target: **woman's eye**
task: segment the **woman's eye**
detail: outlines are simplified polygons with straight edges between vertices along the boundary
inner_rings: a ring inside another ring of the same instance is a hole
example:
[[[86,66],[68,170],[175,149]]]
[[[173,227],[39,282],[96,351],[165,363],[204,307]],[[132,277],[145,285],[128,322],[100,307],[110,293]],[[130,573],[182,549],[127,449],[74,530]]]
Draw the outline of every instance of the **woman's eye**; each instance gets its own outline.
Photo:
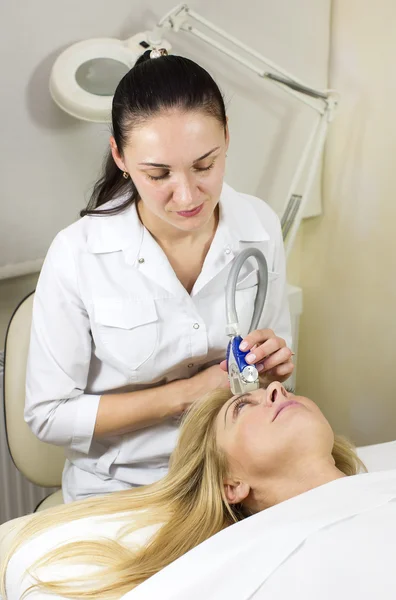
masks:
[[[195,167],[195,170],[199,172],[206,171],[208,171],[214,167],[215,161],[213,161],[210,165],[203,167]]]
[[[157,181],[163,180],[169,177],[170,175],[170,171],[168,171],[160,175],[155,176],[148,173],[146,173],[146,175],[150,180]],[[199,166],[194,167],[194,171],[201,172],[208,171],[214,167],[215,161],[213,161],[210,165],[206,166],[198,167]]]
[[[167,172],[161,175],[157,176],[150,175],[149,173],[146,173],[147,177],[152,180],[156,181],[165,179],[169,176],[169,172]]]
[[[252,404],[246,399],[241,399],[237,401],[234,406],[233,415],[235,417],[239,414],[243,407],[249,404]]]

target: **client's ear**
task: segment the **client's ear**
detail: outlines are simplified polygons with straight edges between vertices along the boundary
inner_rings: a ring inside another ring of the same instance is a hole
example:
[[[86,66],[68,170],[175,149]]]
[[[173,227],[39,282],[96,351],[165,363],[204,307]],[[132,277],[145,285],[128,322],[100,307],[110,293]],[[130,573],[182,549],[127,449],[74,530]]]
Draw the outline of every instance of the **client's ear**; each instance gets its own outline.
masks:
[[[250,486],[246,483],[241,481],[237,481],[229,480],[224,483],[224,488],[225,494],[227,501],[231,504],[236,504],[240,503],[247,498],[250,492]]]

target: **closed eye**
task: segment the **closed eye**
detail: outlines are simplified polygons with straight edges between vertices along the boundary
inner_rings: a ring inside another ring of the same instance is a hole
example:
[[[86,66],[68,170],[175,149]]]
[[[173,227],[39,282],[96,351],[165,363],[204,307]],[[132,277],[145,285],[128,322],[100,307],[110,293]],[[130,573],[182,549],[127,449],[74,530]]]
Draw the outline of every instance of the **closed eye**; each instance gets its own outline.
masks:
[[[160,176],[153,176],[147,173],[147,177],[152,180],[157,181],[165,179],[169,176],[169,172],[166,173]]]
[[[244,407],[245,406],[249,404],[253,404],[252,400],[246,395],[242,396],[241,396],[235,401],[233,409],[233,418],[236,418]]]
[[[156,181],[163,180],[168,178],[170,174],[170,171],[167,171],[167,172],[159,176],[154,176],[147,173],[146,174],[149,179]],[[215,162],[214,160],[209,166],[205,167],[194,167],[195,172],[202,172],[211,170],[214,166]]]

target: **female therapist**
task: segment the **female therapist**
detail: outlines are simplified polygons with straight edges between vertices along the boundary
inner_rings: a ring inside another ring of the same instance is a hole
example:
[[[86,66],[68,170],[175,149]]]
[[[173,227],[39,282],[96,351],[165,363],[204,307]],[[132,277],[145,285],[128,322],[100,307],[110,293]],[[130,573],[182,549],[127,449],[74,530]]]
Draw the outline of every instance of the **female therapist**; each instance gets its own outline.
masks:
[[[285,265],[279,218],[262,200],[237,192],[222,182],[229,139],[224,101],[217,85],[204,69],[186,58],[147,51],[119,84],[113,99],[111,151],[83,218],[59,233],[49,249],[36,290],[28,365],[25,418],[35,434],[43,441],[65,447],[66,457],[62,485],[65,502],[154,482],[167,474],[169,456],[176,444],[179,416],[195,401],[211,390],[229,385],[223,361],[227,339],[225,332],[225,283],[234,258],[244,247],[255,246],[264,252],[269,266],[269,287],[259,329],[244,338],[244,349],[250,349],[249,362],[256,364],[264,381],[285,380],[293,373],[290,320],[287,303]],[[236,302],[243,333],[248,332],[258,282],[254,262],[244,265],[237,285]]]

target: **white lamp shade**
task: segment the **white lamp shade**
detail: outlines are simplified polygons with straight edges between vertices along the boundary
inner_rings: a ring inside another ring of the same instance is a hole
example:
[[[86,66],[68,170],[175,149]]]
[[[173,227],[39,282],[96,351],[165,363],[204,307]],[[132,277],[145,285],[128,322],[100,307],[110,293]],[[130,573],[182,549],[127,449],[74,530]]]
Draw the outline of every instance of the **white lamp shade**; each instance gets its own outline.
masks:
[[[75,44],[66,49],[57,59],[52,69],[50,79],[50,93],[57,105],[70,115],[86,121],[103,123],[111,121],[111,108],[113,95],[119,81],[132,67],[143,52],[153,47],[147,42],[147,34],[139,33],[125,41],[109,38],[90,39]],[[164,39],[160,45],[170,50],[170,45]]]

